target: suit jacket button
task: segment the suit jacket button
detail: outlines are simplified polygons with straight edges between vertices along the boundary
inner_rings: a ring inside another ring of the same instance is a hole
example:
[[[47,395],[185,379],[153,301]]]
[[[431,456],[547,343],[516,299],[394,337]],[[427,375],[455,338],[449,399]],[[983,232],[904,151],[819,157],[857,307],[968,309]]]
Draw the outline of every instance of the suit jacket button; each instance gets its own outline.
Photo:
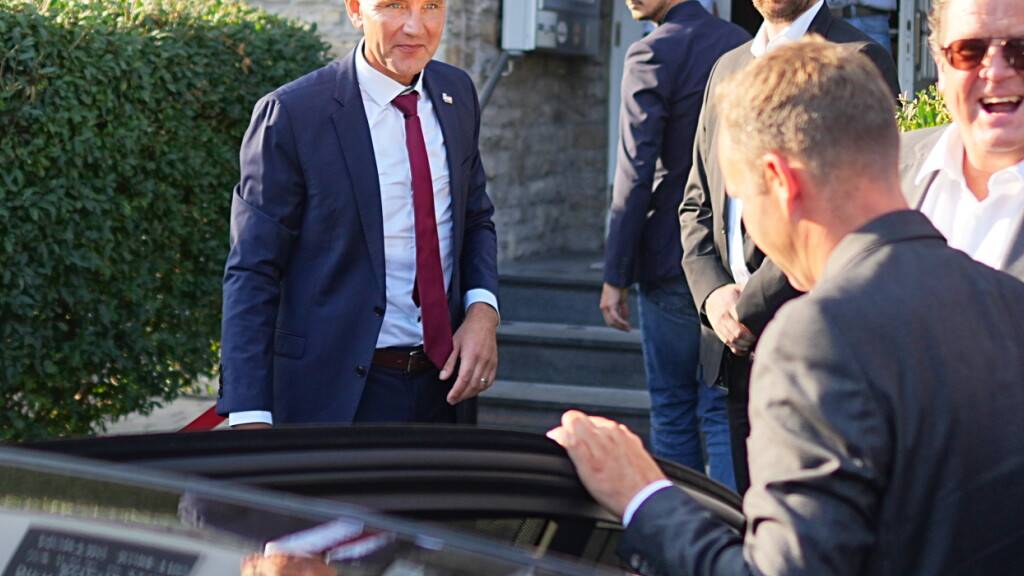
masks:
[[[367,370],[365,366],[357,366],[356,371],[357,375],[361,377],[365,377],[367,373]]]
[[[374,312],[377,317],[383,317],[385,312],[385,311],[382,307],[378,306],[377,306],[375,307],[374,308]]]

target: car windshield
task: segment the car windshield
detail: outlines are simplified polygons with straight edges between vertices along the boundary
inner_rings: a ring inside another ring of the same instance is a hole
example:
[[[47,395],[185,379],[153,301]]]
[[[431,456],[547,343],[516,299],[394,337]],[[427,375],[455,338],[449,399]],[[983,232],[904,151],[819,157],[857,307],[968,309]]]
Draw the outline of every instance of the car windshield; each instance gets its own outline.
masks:
[[[596,568],[554,558],[534,558],[531,553],[440,528],[399,520],[341,504],[168,475],[114,464],[9,448],[0,448],[0,576],[100,575],[107,576],[208,576],[238,573],[244,559],[255,553],[270,552],[315,559],[335,574],[360,575],[559,575],[600,573]]]

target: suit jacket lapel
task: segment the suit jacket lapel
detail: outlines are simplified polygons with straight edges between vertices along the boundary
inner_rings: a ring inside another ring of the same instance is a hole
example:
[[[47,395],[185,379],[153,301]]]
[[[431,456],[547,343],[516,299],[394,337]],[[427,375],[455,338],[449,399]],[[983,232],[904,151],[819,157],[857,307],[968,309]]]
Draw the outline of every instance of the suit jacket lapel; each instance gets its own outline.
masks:
[[[923,179],[918,184],[916,181],[918,171],[912,170],[908,176],[913,179],[905,190],[909,191],[906,197],[909,207],[919,211],[923,204],[927,191],[932,185],[940,172],[933,172]]]
[[[376,281],[380,290],[385,290],[385,273],[383,227],[380,188],[372,142],[356,75],[353,51],[339,62],[335,98],[340,106],[331,117],[351,180],[362,226]]]
[[[900,169],[901,189],[910,208],[920,210],[928,190],[934,182],[938,175],[938,171],[929,174],[918,183],[917,179],[924,164],[944,132],[942,127],[933,129],[908,133],[901,136],[902,140],[900,150]]]
[[[815,33],[827,38],[833,20],[831,14],[829,6],[826,1],[822,6],[819,11],[812,20],[808,28],[807,33]]]
[[[1022,218],[1019,223],[1006,260],[1005,271],[1019,279],[1024,280],[1024,218]]]
[[[462,156],[458,154],[461,135],[456,105],[461,105],[449,96],[455,92],[440,74],[432,73],[432,67],[429,63],[423,73],[424,86],[430,98],[444,138],[449,176],[449,186],[452,208],[453,244],[453,257],[457,263],[461,253],[466,198],[461,169]],[[458,267],[456,264],[453,268],[453,287]]]

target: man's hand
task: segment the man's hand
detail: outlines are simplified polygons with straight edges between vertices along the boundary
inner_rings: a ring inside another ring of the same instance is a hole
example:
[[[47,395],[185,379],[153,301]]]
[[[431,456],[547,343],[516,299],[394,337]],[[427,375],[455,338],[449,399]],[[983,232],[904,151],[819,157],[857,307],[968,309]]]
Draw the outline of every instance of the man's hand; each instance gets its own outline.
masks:
[[[267,423],[259,422],[254,422],[252,423],[240,424],[230,427],[231,430],[242,430],[265,429],[271,429],[272,425]]]
[[[441,380],[446,380],[452,376],[457,360],[460,364],[458,377],[447,397],[447,402],[452,405],[476,396],[488,388],[494,381],[498,360],[496,334],[499,319],[496,310],[486,303],[473,303],[467,312],[466,318],[453,337],[454,348],[439,376]]]
[[[754,334],[743,324],[739,321],[736,311],[736,305],[742,292],[742,287],[736,284],[728,284],[718,288],[709,295],[704,306],[706,314],[715,333],[736,356],[745,356],[749,354],[756,340]]]
[[[547,435],[566,449],[583,484],[599,503],[620,519],[634,496],[651,483],[666,478],[656,463],[644,448],[639,437],[622,424],[600,417],[589,416],[581,412],[570,410],[563,414],[562,425],[549,431]]]
[[[630,313],[628,303],[628,288],[620,288],[604,282],[599,306],[605,321],[608,326],[625,331],[631,330],[631,326],[628,322]]]
[[[325,564],[322,559],[299,556],[293,556],[278,554],[267,556],[260,554],[254,554],[243,559],[241,570],[241,576],[336,576],[336,571]]]

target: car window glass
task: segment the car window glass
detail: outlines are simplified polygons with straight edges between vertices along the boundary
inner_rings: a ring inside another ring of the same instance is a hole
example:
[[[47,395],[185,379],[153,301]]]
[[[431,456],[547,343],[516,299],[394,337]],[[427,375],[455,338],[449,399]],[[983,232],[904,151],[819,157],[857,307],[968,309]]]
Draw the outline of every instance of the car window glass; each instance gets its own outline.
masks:
[[[231,499],[198,483],[190,490],[188,482],[178,482],[174,488],[142,482],[123,482],[81,473],[12,464],[4,461],[5,450],[0,447],[0,576],[47,576],[59,574],[101,574],[105,576],[215,576],[237,573],[245,556],[263,551],[265,543],[314,529],[333,516],[255,505],[241,496]],[[449,575],[455,576],[585,574],[589,567],[555,569],[537,566],[528,554],[503,552],[495,545],[474,542],[469,548],[433,534],[428,527],[419,531],[374,524],[357,515],[341,518],[356,530],[347,539],[321,551],[319,556],[343,573],[356,576]],[[111,466],[95,461],[97,467]]]

